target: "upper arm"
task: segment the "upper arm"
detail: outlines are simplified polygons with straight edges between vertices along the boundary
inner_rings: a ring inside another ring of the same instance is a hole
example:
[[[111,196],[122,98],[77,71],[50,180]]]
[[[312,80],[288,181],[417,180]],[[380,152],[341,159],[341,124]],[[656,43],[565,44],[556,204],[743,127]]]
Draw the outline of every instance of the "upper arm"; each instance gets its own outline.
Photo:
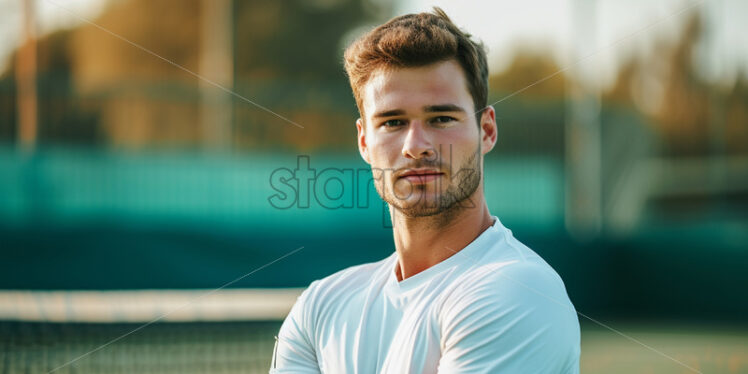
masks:
[[[316,357],[316,350],[313,343],[313,320],[310,311],[312,307],[310,299],[310,295],[313,291],[314,282],[297,300],[281,326],[272,360],[271,374],[292,373],[303,373],[316,374],[320,373]]]
[[[445,304],[441,323],[442,335],[442,354],[439,364],[440,373],[512,373],[517,372],[540,373],[578,373],[580,339],[578,319],[561,281],[553,271],[536,265],[517,264],[503,269],[496,269],[476,285],[463,287],[464,293],[457,294],[449,304]]]

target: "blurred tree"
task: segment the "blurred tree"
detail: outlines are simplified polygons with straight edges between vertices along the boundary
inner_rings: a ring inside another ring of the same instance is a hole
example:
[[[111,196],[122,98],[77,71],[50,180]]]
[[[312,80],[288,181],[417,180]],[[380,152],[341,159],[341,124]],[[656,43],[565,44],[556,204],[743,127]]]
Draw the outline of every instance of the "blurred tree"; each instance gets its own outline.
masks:
[[[748,73],[738,74],[738,78],[725,95],[725,115],[726,121],[725,125],[726,149],[729,154],[741,154],[745,155],[748,151]]]
[[[254,1],[236,1],[236,75],[245,79],[257,78],[331,80],[341,81],[342,75],[342,52],[341,37],[348,31],[371,19],[363,1],[323,0],[252,0]]]
[[[43,36],[39,41],[40,141],[99,142],[130,147],[169,144],[191,147],[200,145],[198,79],[172,64],[197,72],[199,67],[200,0],[116,0],[95,20],[96,26],[89,24]],[[391,1],[295,0],[234,0],[234,91],[306,127],[301,129],[240,99],[234,99],[233,146],[242,149],[285,149],[306,150],[314,148],[352,149],[354,145],[356,109],[342,66],[343,38],[362,25],[374,24],[387,18],[392,10]],[[718,86],[700,77],[693,54],[703,31],[698,13],[693,14],[675,43],[660,41],[649,57],[635,56],[622,66],[614,86],[603,95],[603,108],[612,105],[635,108],[645,113],[660,136],[666,154],[695,155],[712,152],[715,142],[710,123],[723,118],[725,152],[736,154],[748,152],[748,91],[744,73],[729,87]],[[546,52],[518,49],[508,69],[490,76],[490,99],[495,102],[519,91],[496,107],[503,136],[497,151],[561,155],[563,134],[565,75]],[[0,138],[12,141],[15,135],[15,89],[12,64],[0,77]],[[99,26],[158,54],[163,60],[104,31]]]
[[[541,50],[531,50],[518,47],[511,62],[505,70],[493,73],[489,78],[489,104],[497,102],[494,106],[497,112],[497,121],[499,128],[498,147],[489,156],[496,157],[507,154],[524,155],[541,155],[560,160],[564,158],[564,137],[566,77],[551,55]]]
[[[38,117],[38,141],[43,144],[58,143],[93,143],[99,140],[97,111],[84,108],[76,99],[76,90],[74,85],[71,55],[69,44],[71,37],[71,30],[60,30],[45,36],[38,41],[37,80],[37,91],[39,96]],[[16,87],[13,79],[16,61],[14,52],[8,70],[0,76],[0,124],[0,139],[14,140],[16,131]]]
[[[613,87],[604,94],[604,101],[613,104],[617,103],[636,107],[647,115],[661,139],[662,152],[666,155],[679,156],[701,156],[715,153],[714,143],[725,142],[725,153],[742,154],[748,153],[748,116],[748,94],[745,74],[737,74],[737,78],[730,89],[706,80],[698,74],[698,60],[694,58],[698,43],[702,41],[703,27],[700,13],[692,13],[685,24],[684,29],[673,44],[660,40],[649,56],[634,56],[624,64]],[[714,139],[715,135],[724,139]],[[722,130],[714,131],[715,126]]]
[[[305,150],[316,148],[349,148],[354,144],[357,112],[342,64],[343,45],[340,40],[351,30],[378,19],[376,15],[389,15],[391,4],[387,1],[373,2],[366,0],[350,1],[336,0],[236,1],[235,90],[246,97],[264,99],[260,102],[305,127],[300,129],[280,119],[240,101],[235,108],[236,126],[234,140],[244,147],[272,146]]]
[[[126,0],[114,2],[92,23],[40,38],[39,49],[56,80],[45,83],[40,76],[40,96],[55,92],[48,106],[63,110],[53,129],[41,129],[40,137],[91,142],[101,138],[109,144],[136,147],[161,144],[172,144],[191,147],[199,144],[198,79],[176,65],[197,73],[199,57],[200,0]],[[275,148],[278,144],[301,149],[323,146],[340,146],[354,135],[355,106],[342,67],[342,47],[340,40],[353,28],[371,20],[389,6],[387,2],[320,0],[249,1],[235,0],[235,91],[266,107],[305,126],[304,131],[240,99],[235,100],[236,119],[235,144],[241,147]],[[4,74],[0,85],[3,95],[2,105],[11,107],[14,94],[12,74]],[[15,113],[7,112],[0,121],[0,134],[9,138],[13,132]],[[96,114],[73,118],[80,110]],[[80,126],[62,125],[73,120]],[[98,126],[90,124],[98,118]],[[343,125],[349,132],[340,131]]]
[[[529,98],[539,99],[546,98],[561,98],[565,95],[566,85],[566,75],[556,63],[551,55],[543,51],[523,49],[519,46],[516,50],[512,61],[504,71],[492,74],[488,81],[492,91],[508,95],[514,93]]]

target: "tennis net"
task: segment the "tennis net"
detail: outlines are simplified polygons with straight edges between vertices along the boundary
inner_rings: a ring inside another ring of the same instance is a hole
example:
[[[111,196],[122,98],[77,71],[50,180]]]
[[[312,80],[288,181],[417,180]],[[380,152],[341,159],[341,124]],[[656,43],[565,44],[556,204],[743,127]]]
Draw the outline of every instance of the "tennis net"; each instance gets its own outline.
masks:
[[[275,337],[283,319],[300,293],[301,289],[252,289],[208,291],[185,290],[106,291],[0,291],[0,372],[8,373],[268,373]]]

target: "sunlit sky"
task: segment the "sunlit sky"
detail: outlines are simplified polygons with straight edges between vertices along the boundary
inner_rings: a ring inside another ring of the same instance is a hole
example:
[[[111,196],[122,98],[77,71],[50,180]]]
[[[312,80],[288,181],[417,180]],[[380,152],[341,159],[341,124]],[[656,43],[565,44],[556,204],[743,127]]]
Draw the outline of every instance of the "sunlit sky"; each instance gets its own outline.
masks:
[[[674,38],[682,26],[687,8],[700,9],[706,13],[708,42],[696,57],[704,62],[703,74],[710,78],[731,80],[739,70],[748,73],[748,1],[740,0],[627,0],[602,0],[595,2],[580,0],[501,0],[488,2],[475,0],[452,1],[444,0],[405,0],[396,3],[395,9],[398,14],[430,10],[434,6],[441,6],[458,25],[467,30],[487,44],[492,71],[499,71],[508,65],[517,46],[550,52],[562,68],[573,65],[581,59],[602,85],[610,85],[621,61],[632,53],[646,54],[658,38]],[[37,0],[38,26],[41,34],[65,27],[71,27],[81,23],[80,17],[92,19],[104,8],[107,0]],[[0,72],[7,66],[9,55],[20,39],[22,0],[0,0]],[[585,11],[597,17],[579,16]]]

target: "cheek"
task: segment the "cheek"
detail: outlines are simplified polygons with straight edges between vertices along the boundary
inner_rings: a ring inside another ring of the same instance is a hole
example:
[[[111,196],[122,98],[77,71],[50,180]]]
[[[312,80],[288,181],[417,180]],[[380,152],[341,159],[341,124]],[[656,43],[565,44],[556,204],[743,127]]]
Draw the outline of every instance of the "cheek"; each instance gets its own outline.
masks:
[[[377,137],[373,137],[368,143],[370,161],[376,166],[385,167],[394,164],[401,152],[401,147],[398,149],[399,141],[394,137],[379,136]]]
[[[464,157],[468,157],[477,149],[479,140],[477,131],[451,131],[443,133],[437,140],[436,144],[441,147],[441,151],[444,156],[449,156],[450,152],[456,161]]]

